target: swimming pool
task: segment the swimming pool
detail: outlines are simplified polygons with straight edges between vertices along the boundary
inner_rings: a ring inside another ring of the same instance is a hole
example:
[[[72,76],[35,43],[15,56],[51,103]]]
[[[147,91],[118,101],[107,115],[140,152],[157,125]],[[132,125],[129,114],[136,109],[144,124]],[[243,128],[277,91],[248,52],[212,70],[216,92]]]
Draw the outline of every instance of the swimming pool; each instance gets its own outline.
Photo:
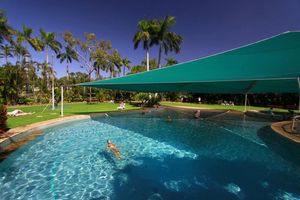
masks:
[[[154,199],[300,199],[300,146],[284,139],[270,130],[268,121],[263,121],[233,113],[207,112],[201,111],[202,119],[198,120],[192,118],[192,111],[180,110],[159,109],[143,114],[139,112],[112,114],[108,117],[94,117],[84,120],[72,122],[45,129],[43,135],[14,152],[9,158],[0,163],[0,199]],[[111,139],[119,148],[124,159],[120,161],[105,149],[106,139]],[[171,116],[171,121],[166,120],[167,116]]]

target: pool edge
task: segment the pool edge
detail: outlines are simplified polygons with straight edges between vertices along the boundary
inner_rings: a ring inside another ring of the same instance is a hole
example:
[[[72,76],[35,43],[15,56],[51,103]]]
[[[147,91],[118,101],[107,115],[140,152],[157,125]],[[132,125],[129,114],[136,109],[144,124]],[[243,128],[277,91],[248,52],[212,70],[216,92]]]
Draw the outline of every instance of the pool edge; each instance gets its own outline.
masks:
[[[6,147],[15,141],[18,141],[25,137],[29,135],[25,133],[30,133],[30,131],[35,130],[42,129],[68,122],[86,119],[90,119],[92,115],[73,115],[75,116],[70,116],[57,118],[40,122],[35,123],[10,129],[10,130],[5,133],[9,136],[8,137],[0,139],[0,153],[3,152]],[[99,113],[98,116],[104,115],[103,113]]]
[[[299,144],[300,144],[300,137],[298,137],[293,133],[288,132],[284,127],[291,124],[293,122],[291,121],[283,121],[279,122],[273,123],[271,125],[272,130],[278,134],[290,140]]]

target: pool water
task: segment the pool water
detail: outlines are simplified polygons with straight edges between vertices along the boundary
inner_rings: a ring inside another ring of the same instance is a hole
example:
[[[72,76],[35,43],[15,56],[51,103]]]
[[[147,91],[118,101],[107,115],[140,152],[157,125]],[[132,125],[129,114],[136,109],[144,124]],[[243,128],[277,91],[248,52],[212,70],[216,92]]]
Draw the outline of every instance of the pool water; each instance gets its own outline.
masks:
[[[147,199],[151,200],[166,199],[282,199],[300,199],[300,146],[280,137],[269,128],[272,122],[264,121],[234,113],[207,112],[201,111],[201,119],[192,119],[192,111],[179,110],[159,109],[144,113],[138,112],[112,114],[108,117],[94,117],[88,120],[77,121],[45,129],[43,135],[14,152],[10,157],[0,163],[0,199],[89,199],[105,199],[138,200]],[[111,139],[113,143],[117,145],[122,154],[123,160],[117,160],[112,153],[106,151],[106,139]],[[171,116],[171,121],[167,120],[167,116]]]

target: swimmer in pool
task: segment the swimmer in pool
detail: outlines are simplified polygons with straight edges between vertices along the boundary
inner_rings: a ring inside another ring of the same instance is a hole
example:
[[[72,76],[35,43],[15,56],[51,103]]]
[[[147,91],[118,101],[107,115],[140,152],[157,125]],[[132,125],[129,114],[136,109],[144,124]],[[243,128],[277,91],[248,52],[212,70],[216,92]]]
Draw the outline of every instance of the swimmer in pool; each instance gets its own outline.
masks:
[[[121,157],[121,154],[119,150],[118,150],[116,145],[111,142],[111,140],[107,140],[107,150],[111,150],[109,151],[113,152],[117,159],[122,160],[120,159],[124,159]]]

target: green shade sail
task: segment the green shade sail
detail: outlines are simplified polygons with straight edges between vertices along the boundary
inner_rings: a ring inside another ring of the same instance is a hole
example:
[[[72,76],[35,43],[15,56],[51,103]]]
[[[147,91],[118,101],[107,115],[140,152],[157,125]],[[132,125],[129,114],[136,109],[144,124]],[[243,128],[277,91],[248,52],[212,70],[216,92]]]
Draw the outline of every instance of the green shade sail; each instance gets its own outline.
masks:
[[[299,87],[298,77],[300,77],[300,32],[287,32],[276,36],[225,52],[164,68],[117,78],[84,83],[78,84],[82,86],[144,92],[184,92],[207,93],[230,93],[234,94],[255,93],[299,93]]]

